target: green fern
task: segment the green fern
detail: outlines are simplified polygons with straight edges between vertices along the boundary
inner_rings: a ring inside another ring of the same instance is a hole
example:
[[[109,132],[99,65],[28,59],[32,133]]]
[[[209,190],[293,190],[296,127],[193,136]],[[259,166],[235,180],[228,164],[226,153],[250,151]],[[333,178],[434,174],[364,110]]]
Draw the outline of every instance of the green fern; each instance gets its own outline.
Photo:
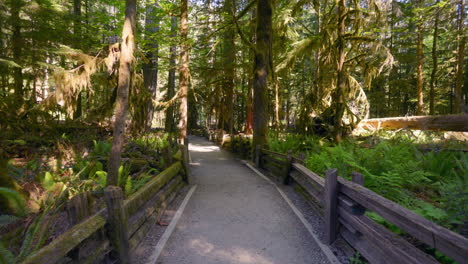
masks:
[[[27,210],[26,203],[22,195],[18,192],[12,189],[4,187],[0,187],[0,196],[1,196],[5,197],[10,204],[14,209],[16,214],[21,216],[25,215]]]

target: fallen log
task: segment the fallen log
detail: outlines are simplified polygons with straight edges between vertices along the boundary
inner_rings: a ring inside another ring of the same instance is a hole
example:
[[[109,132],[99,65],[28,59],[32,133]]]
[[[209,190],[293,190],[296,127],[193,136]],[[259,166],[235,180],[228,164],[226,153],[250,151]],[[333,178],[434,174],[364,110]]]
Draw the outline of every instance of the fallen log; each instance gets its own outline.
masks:
[[[383,128],[390,129],[397,129],[404,128],[420,130],[447,131],[457,131],[464,132],[468,131],[468,114],[461,114],[457,115],[451,115],[429,116],[420,116],[402,117],[380,118],[371,119],[363,120],[359,123],[358,127],[366,129],[379,129]]]

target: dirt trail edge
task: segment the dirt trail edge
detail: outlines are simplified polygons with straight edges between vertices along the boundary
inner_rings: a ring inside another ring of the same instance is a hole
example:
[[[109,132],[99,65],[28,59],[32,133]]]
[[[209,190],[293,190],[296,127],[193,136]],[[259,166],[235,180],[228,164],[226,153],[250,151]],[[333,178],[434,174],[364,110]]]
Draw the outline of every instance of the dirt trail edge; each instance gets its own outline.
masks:
[[[313,236],[295,213],[288,203],[271,183],[260,177],[253,171],[236,159],[229,153],[200,137],[191,137],[189,149],[191,155],[192,183],[197,186],[167,243],[155,263],[173,264],[208,264],[213,263],[220,264],[237,263],[268,264],[337,263],[335,257],[324,253]]]

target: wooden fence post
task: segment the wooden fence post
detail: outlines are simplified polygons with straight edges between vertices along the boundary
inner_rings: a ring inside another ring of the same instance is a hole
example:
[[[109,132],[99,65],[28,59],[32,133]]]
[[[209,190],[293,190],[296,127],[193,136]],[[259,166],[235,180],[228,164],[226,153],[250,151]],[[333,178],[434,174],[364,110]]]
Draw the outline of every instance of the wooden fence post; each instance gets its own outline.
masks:
[[[325,241],[327,244],[331,244],[335,241],[337,234],[338,214],[337,209],[338,187],[338,183],[337,179],[338,175],[337,169],[326,170],[325,188],[324,192],[325,216]]]
[[[85,192],[77,194],[68,201],[66,206],[69,223],[73,226],[79,223],[92,214],[90,205],[91,201],[91,196],[90,192]],[[74,263],[79,263],[80,259],[80,247],[78,246],[69,252],[69,253],[66,255],[72,259]]]
[[[170,145],[165,147],[162,150],[162,154],[165,165],[165,168],[167,168],[171,166],[173,162],[172,160],[172,156],[171,149]]]
[[[352,182],[356,183],[362,186],[364,185],[364,176],[361,174],[356,172],[352,172]],[[365,213],[366,209],[365,207],[356,203],[352,208],[353,208],[353,213],[357,215],[362,215]]]
[[[107,207],[108,220],[108,227],[107,231],[111,245],[117,253],[119,258],[119,263],[126,264],[131,264],[129,248],[128,223],[128,218],[123,205],[124,195],[121,188],[116,186],[109,186],[105,188],[104,196]]]
[[[260,145],[256,145],[255,158],[255,163],[256,167],[261,168],[261,154],[262,156],[261,150],[262,146]]]
[[[189,183],[190,170],[189,165],[189,156],[188,145],[181,145],[180,147],[182,155],[182,161],[184,172],[184,180],[188,185]]]
[[[292,162],[293,158],[292,155],[292,151],[290,150],[288,150],[287,155],[287,161],[284,173],[283,184],[287,185],[288,183],[289,185],[290,177],[289,175],[292,167]]]

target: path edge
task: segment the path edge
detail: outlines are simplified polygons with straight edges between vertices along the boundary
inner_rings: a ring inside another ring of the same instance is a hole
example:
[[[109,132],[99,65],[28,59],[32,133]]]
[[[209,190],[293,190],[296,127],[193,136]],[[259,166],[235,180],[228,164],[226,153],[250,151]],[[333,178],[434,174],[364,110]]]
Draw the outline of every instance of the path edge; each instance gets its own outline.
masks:
[[[174,231],[176,226],[182,215],[185,208],[194,192],[197,187],[197,185],[193,185],[187,194],[182,202],[173,218],[156,245],[152,254],[146,262],[148,264],[155,264],[160,256],[167,242]]]
[[[275,187],[275,188],[280,194],[285,201],[290,207],[295,214],[300,220],[313,238],[316,243],[322,251],[329,261],[330,263],[335,264],[339,264],[341,263],[336,256],[331,250],[328,246],[321,242],[314,230],[312,226],[306,219],[300,211],[287,196],[277,185],[261,172],[249,163],[248,161],[242,160],[241,162],[243,163],[253,171],[259,176]]]

